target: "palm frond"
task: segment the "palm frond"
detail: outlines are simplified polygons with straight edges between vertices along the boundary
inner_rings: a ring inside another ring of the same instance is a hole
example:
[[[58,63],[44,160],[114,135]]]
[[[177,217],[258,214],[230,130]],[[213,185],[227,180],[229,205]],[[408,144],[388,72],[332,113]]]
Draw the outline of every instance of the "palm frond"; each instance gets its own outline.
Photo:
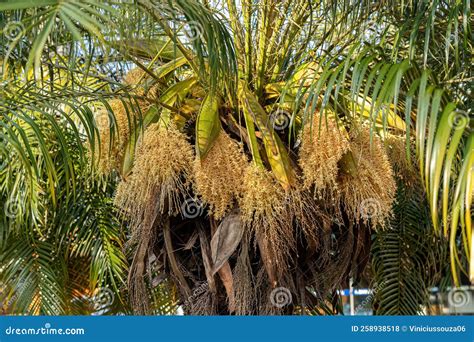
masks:
[[[430,227],[428,204],[419,191],[400,181],[393,216],[387,229],[376,232],[373,237],[372,254],[372,266],[374,273],[375,300],[372,304],[376,315],[419,315],[429,304],[429,298],[431,287],[437,284],[441,276],[441,271],[447,260],[446,240],[441,239],[434,234]]]

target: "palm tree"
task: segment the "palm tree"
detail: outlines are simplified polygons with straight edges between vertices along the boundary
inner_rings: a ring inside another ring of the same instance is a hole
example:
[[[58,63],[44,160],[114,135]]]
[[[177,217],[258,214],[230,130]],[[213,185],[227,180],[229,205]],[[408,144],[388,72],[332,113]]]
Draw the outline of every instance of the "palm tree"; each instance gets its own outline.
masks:
[[[374,280],[383,285],[377,295],[381,313],[416,313],[426,302],[427,287],[438,283],[445,269],[447,245],[453,284],[458,285],[464,272],[470,280],[474,279],[471,222],[474,135],[471,130],[472,37],[469,1],[350,2],[346,1],[198,1],[194,0],[114,2],[90,0],[78,1],[17,1],[1,4],[4,34],[11,42],[3,47],[3,73],[10,86],[5,89],[3,126],[5,156],[19,160],[17,168],[10,162],[2,175],[2,195],[23,199],[25,215],[7,217],[1,234],[23,242],[24,231],[41,232],[46,217],[59,240],[75,230],[49,218],[65,211],[73,220],[89,215],[82,204],[98,193],[106,208],[94,203],[93,209],[108,214],[105,236],[117,236],[103,250],[116,246],[107,265],[94,265],[94,259],[105,260],[89,243],[84,243],[86,262],[94,270],[90,288],[97,288],[98,279],[112,282],[120,280],[125,258],[120,256],[123,231],[107,206],[109,196],[87,182],[113,188],[114,179],[118,181],[114,201],[127,232],[127,248],[131,260],[127,288],[134,312],[147,313],[157,309],[153,288],[175,293],[187,314],[275,314],[337,312],[338,304],[337,290],[351,279],[361,279],[372,248]],[[18,288],[21,266],[2,268],[2,279]],[[17,251],[2,249],[15,266],[23,259]],[[90,233],[88,220],[77,232],[95,240],[100,232]],[[51,203],[41,202],[36,189],[44,190]],[[52,271],[49,276],[52,284],[62,278]],[[82,206],[79,214],[63,203]],[[44,271],[36,269],[23,273],[43,276]],[[418,277],[435,269],[425,283]],[[35,242],[42,241],[43,235],[29,235]],[[66,244],[62,256],[75,249]],[[43,256],[47,261],[54,253],[45,250]],[[66,149],[67,135],[75,144]],[[77,198],[76,188],[88,190]],[[412,296],[405,294],[408,286],[416,292]],[[131,64],[137,66],[122,79]],[[414,248],[420,248],[420,254],[409,253]],[[61,269],[77,269],[77,263]],[[36,125],[41,119],[51,126]],[[42,135],[56,133],[52,140]],[[67,199],[58,201],[61,191]]]

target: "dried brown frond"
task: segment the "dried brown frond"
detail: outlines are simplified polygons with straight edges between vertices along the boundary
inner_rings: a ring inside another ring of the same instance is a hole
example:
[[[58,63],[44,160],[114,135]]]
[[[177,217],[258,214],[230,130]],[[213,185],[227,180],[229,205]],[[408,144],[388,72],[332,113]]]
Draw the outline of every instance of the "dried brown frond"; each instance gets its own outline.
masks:
[[[225,132],[221,132],[208,153],[203,160],[195,159],[194,168],[196,190],[202,197],[203,201],[209,204],[211,212],[216,219],[221,219],[233,206],[242,193],[242,177],[248,164],[248,161],[236,142],[228,136]]]
[[[208,283],[197,284],[193,290],[192,295],[185,301],[184,305],[184,309],[187,314],[207,316],[208,315],[217,315],[216,308],[217,302],[215,296],[210,289]]]
[[[194,158],[193,149],[185,135],[172,126],[164,127],[159,124],[153,124],[147,128],[138,145],[132,170],[131,175],[121,182],[118,187],[114,203],[130,218],[133,227],[143,226],[144,221],[150,220],[147,225],[152,224],[158,213],[164,213],[175,214],[180,208],[180,195],[187,193],[188,187],[187,182],[191,178],[192,163]]]
[[[149,306],[147,288],[144,280],[145,262],[148,253],[148,249],[151,244],[153,238],[152,229],[152,224],[146,228],[146,232],[142,231],[142,237],[138,244],[129,270],[128,281],[128,285],[130,300],[133,307],[134,311],[140,314],[145,314],[149,313]]]
[[[338,189],[343,206],[348,215],[354,218],[356,222],[362,221],[365,223],[371,223],[372,227],[384,226],[386,219],[391,215],[392,205],[395,199],[396,185],[391,166],[384,148],[379,138],[374,134],[371,136],[369,129],[363,128],[357,131],[351,133],[351,153],[346,155],[346,158],[350,158],[350,162],[346,162],[346,169],[340,173]]]
[[[338,173],[338,163],[341,158],[349,149],[349,144],[345,131],[340,129],[333,116],[322,117],[316,112],[313,117],[312,122],[308,122],[303,129],[302,142],[299,153],[299,164],[303,172],[303,187],[307,189],[313,186],[319,192],[330,186],[333,187],[336,185],[336,180]]]
[[[236,315],[251,315],[255,309],[255,289],[253,285],[254,278],[252,272],[252,268],[249,256],[249,246],[248,237],[244,236],[242,241],[241,248],[233,273],[235,292],[235,311]]]

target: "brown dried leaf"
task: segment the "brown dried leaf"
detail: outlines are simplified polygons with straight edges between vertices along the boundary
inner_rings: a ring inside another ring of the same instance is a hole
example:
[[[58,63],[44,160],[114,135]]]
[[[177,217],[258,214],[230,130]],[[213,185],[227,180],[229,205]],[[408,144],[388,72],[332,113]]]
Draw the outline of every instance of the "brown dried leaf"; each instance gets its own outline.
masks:
[[[221,269],[236,249],[242,239],[243,231],[239,213],[235,212],[235,211],[228,215],[227,215],[218,227],[211,240],[211,252],[213,264],[213,269],[212,273],[213,275]]]
[[[215,282],[214,277],[214,273],[212,273],[212,266],[209,248],[209,241],[204,229],[200,225],[199,230],[199,234],[201,250],[202,258],[204,266],[207,281],[209,288],[211,292],[215,292],[216,290]]]
[[[230,313],[234,313],[235,311],[235,302],[234,283],[231,268],[228,262],[225,262],[218,272],[219,276],[223,283],[227,294],[228,300],[228,308]]]

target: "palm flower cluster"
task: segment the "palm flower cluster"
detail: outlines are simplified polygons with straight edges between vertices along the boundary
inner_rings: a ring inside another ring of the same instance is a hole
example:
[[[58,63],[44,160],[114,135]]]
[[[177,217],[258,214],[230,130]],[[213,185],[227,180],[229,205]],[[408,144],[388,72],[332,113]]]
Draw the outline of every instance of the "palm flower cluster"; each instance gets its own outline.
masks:
[[[419,172],[407,156],[407,144],[406,137],[402,136],[398,136],[393,134],[388,134],[384,141],[387,154],[393,170],[397,177],[401,179],[405,184],[410,185],[414,185],[419,182],[418,176],[418,172]],[[411,141],[408,147],[409,156],[414,151],[414,147]]]
[[[375,136],[370,134],[370,130],[366,128],[355,129],[351,134],[351,153],[348,168],[341,173],[338,182],[338,189],[341,203],[348,215],[354,218],[356,222],[362,221],[367,224],[371,223],[374,228],[384,225],[391,212],[396,190],[396,184],[391,166],[384,147],[380,139]]]
[[[309,123],[304,127],[302,143],[299,154],[299,163],[303,172],[303,184],[305,188],[311,188],[336,206],[335,215],[341,217],[340,209],[344,209],[349,216],[354,218],[356,222],[362,221],[366,224],[371,223],[374,228],[384,225],[390,214],[395,195],[396,187],[392,169],[386,151],[380,138],[365,127],[354,127],[348,135],[344,127],[338,128],[333,116],[329,116],[325,123],[325,119],[316,114],[313,119],[314,125]],[[401,154],[399,143],[396,147]],[[399,154],[396,158],[402,158]]]
[[[97,146],[99,153],[99,168],[102,172],[107,173],[114,169],[119,167],[124,155],[130,136],[132,130],[135,125],[135,121],[138,117],[137,113],[130,104],[131,103],[121,99],[114,99],[109,101],[110,111],[105,107],[101,107],[95,117],[95,121],[99,132],[99,139]]]
[[[188,189],[186,182],[190,179],[194,155],[192,147],[187,140],[186,136],[173,127],[166,127],[157,123],[147,128],[138,144],[133,167],[130,175],[119,184],[115,198],[115,203],[131,221],[133,227],[139,227],[145,217],[148,221],[148,225],[152,225],[158,213],[176,214],[180,209],[181,197],[187,193]]]
[[[142,113],[145,113],[151,104],[148,100],[155,100],[159,97],[160,91],[160,84],[152,81],[149,75],[142,69],[137,67],[129,71],[125,76],[123,80],[123,84],[128,90],[130,94],[135,96],[135,100]]]
[[[132,303],[142,311],[148,311],[146,295],[146,288],[143,279],[146,257],[149,249],[155,238],[154,224],[160,215],[173,215],[179,210],[182,196],[185,196],[188,190],[187,181],[191,175],[193,156],[193,151],[185,136],[173,127],[166,127],[157,123],[146,128],[141,140],[138,145],[133,167],[130,175],[119,184],[116,192],[115,203],[122,211],[123,215],[131,225],[131,237],[129,243],[137,246],[130,270],[129,283],[129,290]]]
[[[205,203],[208,203],[213,214],[216,219],[220,219],[235,205],[242,193],[242,178],[248,163],[245,156],[235,141],[229,137],[226,133],[221,132],[204,160],[196,159],[194,166],[195,180],[196,190],[202,197]]]
[[[254,233],[258,242],[263,263],[269,276],[270,283],[276,283],[277,279],[281,279],[283,273],[288,270],[289,264],[289,260],[296,251],[295,238],[293,233],[292,220],[293,213],[290,209],[285,192],[275,179],[271,172],[254,165],[249,165],[243,177],[243,195],[240,202],[241,215],[244,227]]]
[[[338,163],[342,157],[349,149],[349,142],[344,129],[340,129],[332,113],[326,117],[322,117],[317,112],[310,121],[305,124],[302,135],[303,137],[299,155],[299,163],[303,173],[303,184],[305,188],[315,187],[315,190],[320,192],[327,187],[333,187],[337,186],[337,180],[339,169]]]
[[[258,313],[274,314],[280,312],[272,303],[269,295],[274,288],[283,286],[297,292],[291,269],[295,270],[298,277],[313,279],[315,288],[325,283],[317,292],[321,297],[344,280],[333,267],[351,268],[354,257],[354,247],[359,255],[363,249],[355,247],[358,241],[366,241],[369,235],[362,229],[343,231],[344,219],[352,228],[360,222],[375,227],[382,225],[390,213],[395,186],[390,165],[381,141],[366,129],[355,129],[349,134],[331,118],[318,134],[316,129],[305,127],[298,159],[302,176],[289,190],[282,187],[272,173],[263,166],[248,161],[246,153],[230,135],[221,131],[204,159],[194,157],[193,148],[185,131],[173,125],[165,126],[160,122],[147,127],[138,142],[132,169],[118,185],[115,201],[131,228],[130,245],[136,245],[129,280],[129,292],[138,312],[147,312],[145,275],[147,255],[160,247],[166,249],[165,237],[161,231],[164,220],[172,219],[177,225],[184,225],[180,239],[192,253],[195,232],[189,232],[190,224],[202,234],[209,234],[209,238],[199,238],[206,277],[202,279],[198,270],[189,269],[177,254],[172,257],[175,266],[168,270],[177,283],[189,289],[181,292],[189,312],[205,314],[227,311],[241,314]],[[239,223],[243,232],[238,241],[232,241],[225,268],[209,271],[219,251],[213,250],[215,236],[228,217],[236,212],[240,217]],[[199,197],[206,210],[190,218],[183,210],[186,199]],[[226,291],[220,294],[214,279],[199,295],[192,296],[195,287],[202,289],[202,282],[207,280],[207,285],[216,273]],[[219,295],[228,298],[229,307],[220,307]],[[330,217],[337,205],[340,218],[332,223]],[[339,252],[339,263],[335,265],[330,259],[335,250]],[[329,194],[333,201],[324,202],[325,194]],[[332,239],[335,234],[340,236],[336,245]],[[314,114],[314,121],[319,122],[319,114]],[[352,161],[349,166],[343,161],[348,158]],[[313,197],[316,192],[324,196]],[[188,282],[201,285],[190,286]]]
[[[139,68],[135,68],[131,70],[125,75],[125,76],[123,80],[124,85],[129,86],[131,91],[136,94],[141,96],[145,95],[146,91],[146,83],[142,81],[146,80],[146,73],[143,69]]]
[[[114,169],[120,168],[122,164],[131,139],[143,118],[143,114],[150,108],[151,102],[144,100],[147,96],[155,100],[159,94],[159,84],[152,84],[149,89],[144,85],[149,83],[149,77],[141,68],[134,68],[125,75],[123,82],[124,89],[129,92],[125,96],[114,98],[108,102],[109,109],[106,105],[101,105],[95,116],[96,125],[99,132],[99,138],[96,145],[99,151],[99,170],[104,173],[108,173]]]

